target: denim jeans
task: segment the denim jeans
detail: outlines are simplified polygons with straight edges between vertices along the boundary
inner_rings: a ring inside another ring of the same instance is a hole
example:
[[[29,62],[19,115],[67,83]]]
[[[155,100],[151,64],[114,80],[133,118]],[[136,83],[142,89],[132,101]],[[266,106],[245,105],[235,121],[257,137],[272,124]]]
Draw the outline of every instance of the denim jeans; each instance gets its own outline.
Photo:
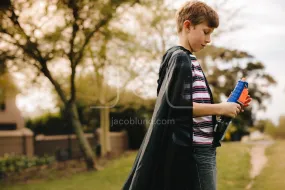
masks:
[[[193,171],[194,175],[194,190],[216,190],[216,172],[217,174],[216,165],[216,148],[214,147],[207,147],[203,148],[199,147],[193,147],[192,152],[193,159],[194,163]]]

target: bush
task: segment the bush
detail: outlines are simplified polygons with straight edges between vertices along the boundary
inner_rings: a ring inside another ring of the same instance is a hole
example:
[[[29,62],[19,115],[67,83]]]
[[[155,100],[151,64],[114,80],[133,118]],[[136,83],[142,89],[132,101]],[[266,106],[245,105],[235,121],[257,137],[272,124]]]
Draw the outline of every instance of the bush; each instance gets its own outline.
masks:
[[[282,114],[279,118],[279,124],[277,126],[270,120],[260,120],[257,125],[260,129],[260,126],[264,128],[264,133],[265,133],[276,139],[285,139],[285,116],[283,115],[282,117]]]
[[[120,120],[127,121],[127,123],[118,124],[120,123],[118,123],[110,127],[110,131],[115,132],[125,130],[127,131],[128,137],[129,148],[132,149],[138,149],[140,146],[146,133],[147,129],[149,123],[145,122],[148,120],[144,116],[146,112],[144,109],[134,110],[136,109],[127,109],[123,111],[125,112],[112,112],[110,115],[110,123],[114,122],[115,120],[119,121]],[[133,122],[135,123],[131,123],[131,119]]]
[[[277,127],[275,129],[273,135],[273,137],[280,139],[285,139],[285,116],[280,116],[279,119],[279,123]]]
[[[72,133],[72,131],[71,126],[68,126],[66,120],[65,122],[61,115],[62,114],[52,114],[48,113],[50,114],[46,114],[34,119],[26,121],[26,127],[30,129],[34,132],[34,135],[40,134],[49,135],[57,135],[68,134]]]
[[[136,109],[129,107],[131,108],[122,109],[122,106],[118,106],[116,107],[110,111],[110,131],[113,132],[119,132],[125,130],[127,131],[128,137],[129,148],[132,149],[138,149],[140,146],[142,142],[146,132],[149,124],[147,121],[151,119],[152,114],[152,110],[148,110],[147,108],[142,106],[142,107]],[[90,109],[83,113],[85,121],[90,121],[88,125],[86,126],[97,128],[101,127],[100,126],[100,117],[99,109]],[[129,122],[127,123],[117,123],[114,121],[120,121],[118,120],[127,121]],[[131,124],[130,120],[137,121]]]
[[[17,173],[22,171],[25,169],[30,168],[36,166],[49,165],[55,161],[55,158],[51,156],[38,157],[34,157],[30,158],[26,156],[20,155],[13,155],[5,154],[4,157],[0,157],[0,180],[4,176],[9,173]]]
[[[57,113],[48,113],[40,116],[36,118],[27,120],[26,123],[26,127],[32,130],[33,131],[35,136],[38,134],[51,135],[57,135],[74,134],[72,126],[71,126],[69,120],[68,122],[66,118],[64,118],[64,112],[62,107],[61,110]],[[83,106],[79,104],[77,105],[78,111],[79,119],[85,133],[89,133],[94,132],[94,118],[95,118],[95,124],[97,124],[96,122],[99,118],[99,116],[97,112],[95,113],[97,117],[92,116],[90,117],[86,116],[86,110],[90,110],[90,108],[88,107],[83,108]]]
[[[153,109],[152,111],[143,106],[136,109],[132,108],[122,109],[121,111],[121,107],[117,107],[110,112],[110,125],[112,124],[113,120],[118,119],[126,120],[133,119],[139,122],[132,124],[117,124],[113,126],[110,126],[110,132],[117,132],[125,130],[127,131],[128,135],[129,148],[134,149],[138,149],[142,142],[148,126],[150,121],[146,122],[151,119]],[[61,135],[74,133],[72,127],[68,125],[68,122],[64,120],[63,115],[62,109],[59,113],[53,114],[48,113],[37,118],[30,120],[26,121],[26,127],[32,130],[35,136],[39,134],[50,135]],[[95,129],[100,127],[100,116],[99,109],[90,109],[90,107],[82,105],[78,103],[78,111],[79,119],[82,125],[82,128],[85,133],[91,133],[95,131]]]

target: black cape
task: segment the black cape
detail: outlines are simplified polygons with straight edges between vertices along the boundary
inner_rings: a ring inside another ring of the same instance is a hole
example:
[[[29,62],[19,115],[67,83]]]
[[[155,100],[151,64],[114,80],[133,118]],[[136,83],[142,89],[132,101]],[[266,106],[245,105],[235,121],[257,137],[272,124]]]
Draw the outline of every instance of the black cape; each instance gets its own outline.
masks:
[[[187,99],[183,96],[188,93],[184,91],[184,85],[190,84],[190,92],[192,92],[192,79],[191,60],[189,55],[191,52],[181,46],[176,46],[169,49],[163,57],[159,73],[158,88],[157,92],[158,94],[151,122],[141,146],[139,150],[132,169],[123,187],[123,190],[184,190],[191,189],[193,180],[191,150],[193,138],[192,136],[193,114],[193,109],[192,96]]]

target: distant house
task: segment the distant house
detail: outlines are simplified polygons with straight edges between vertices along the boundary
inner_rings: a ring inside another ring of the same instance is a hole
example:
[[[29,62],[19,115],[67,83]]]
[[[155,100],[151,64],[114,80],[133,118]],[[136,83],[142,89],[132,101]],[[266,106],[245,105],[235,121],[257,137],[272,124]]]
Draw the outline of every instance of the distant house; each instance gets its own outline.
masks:
[[[5,76],[2,75],[0,78],[0,157],[6,153],[11,154],[23,154],[28,156],[32,156],[34,152],[33,143],[33,132],[30,130],[24,127],[25,123],[20,111],[19,110],[16,105],[16,94],[15,88],[9,80],[8,74],[5,74]]]

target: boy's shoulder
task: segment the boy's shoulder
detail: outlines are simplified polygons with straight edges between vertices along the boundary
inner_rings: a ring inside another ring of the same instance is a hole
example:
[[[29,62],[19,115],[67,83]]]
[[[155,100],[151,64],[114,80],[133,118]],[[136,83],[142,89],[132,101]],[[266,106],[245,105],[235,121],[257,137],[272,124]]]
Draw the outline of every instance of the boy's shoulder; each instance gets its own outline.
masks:
[[[186,70],[189,70],[185,68],[190,68],[191,62],[191,58],[190,56],[192,55],[190,51],[181,46],[173,46],[166,52],[163,58],[163,59],[161,67],[165,66],[168,68],[174,67]]]
[[[171,58],[169,57],[176,58],[185,58],[183,59],[187,58],[188,59],[192,54],[191,52],[182,46],[174,46],[170,48],[166,51],[166,52],[164,56],[164,60],[166,58]]]

